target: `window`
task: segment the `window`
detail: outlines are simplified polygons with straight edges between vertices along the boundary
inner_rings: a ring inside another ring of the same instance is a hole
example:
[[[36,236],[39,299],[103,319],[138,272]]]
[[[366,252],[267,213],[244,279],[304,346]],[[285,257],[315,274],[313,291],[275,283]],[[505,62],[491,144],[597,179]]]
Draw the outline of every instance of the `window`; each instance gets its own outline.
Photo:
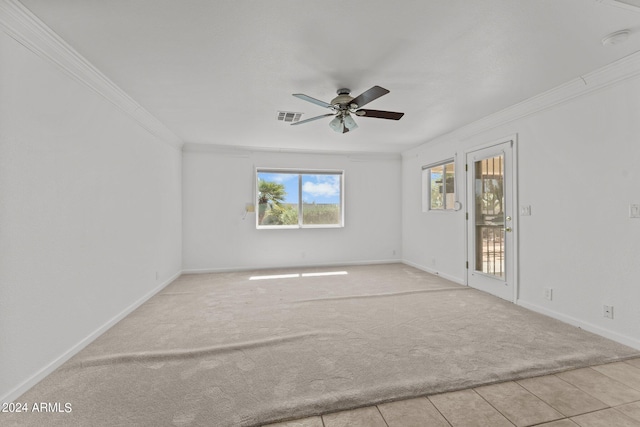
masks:
[[[258,213],[256,217],[257,228],[297,228],[306,227],[311,228],[342,227],[344,223],[343,195],[344,181],[342,171],[308,171],[273,169],[262,169],[258,168],[256,174],[256,186]]]
[[[438,210],[456,210],[455,185],[455,164],[452,158],[445,161],[422,167],[423,211]]]

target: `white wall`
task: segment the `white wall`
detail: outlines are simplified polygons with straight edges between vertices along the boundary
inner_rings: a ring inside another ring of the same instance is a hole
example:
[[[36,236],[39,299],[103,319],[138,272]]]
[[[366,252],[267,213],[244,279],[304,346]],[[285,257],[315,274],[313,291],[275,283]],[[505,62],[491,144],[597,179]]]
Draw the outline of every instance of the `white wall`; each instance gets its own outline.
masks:
[[[399,261],[401,257],[401,161],[399,156],[394,157],[333,155],[298,153],[277,153],[242,151],[229,151],[188,144],[183,152],[183,267],[185,271],[210,271],[236,269]],[[254,201],[255,167],[344,170],[345,188],[345,227],[336,229],[316,229],[256,230],[254,214],[250,214],[243,220],[245,205]]]
[[[0,31],[1,70],[0,75],[0,268],[0,400],[14,398],[94,337],[113,321],[175,276],[181,269],[181,151],[154,137],[112,104]]]
[[[403,257],[409,263],[439,272],[461,282],[465,281],[465,229],[464,210],[454,213],[421,213],[420,166],[459,154],[458,177],[462,177],[464,152],[506,136],[518,134],[519,205],[532,205],[532,216],[519,217],[519,304],[544,313],[640,349],[640,285],[640,219],[629,219],[629,203],[640,203],[640,80],[636,76],[519,119],[470,135],[459,132],[424,145],[403,154]],[[614,320],[603,318],[603,304],[614,305]],[[542,293],[546,287],[553,288],[553,301],[545,300]],[[464,179],[459,179],[460,190],[464,191]]]

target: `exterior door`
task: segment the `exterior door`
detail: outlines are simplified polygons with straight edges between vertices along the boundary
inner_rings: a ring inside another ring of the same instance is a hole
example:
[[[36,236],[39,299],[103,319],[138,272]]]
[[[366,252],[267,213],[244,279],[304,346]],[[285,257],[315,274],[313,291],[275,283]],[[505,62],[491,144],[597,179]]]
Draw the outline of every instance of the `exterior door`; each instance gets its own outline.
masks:
[[[515,303],[516,296],[515,273],[516,264],[514,203],[515,197],[515,171],[513,159],[513,141],[509,140],[500,144],[466,153],[467,186],[467,285]]]

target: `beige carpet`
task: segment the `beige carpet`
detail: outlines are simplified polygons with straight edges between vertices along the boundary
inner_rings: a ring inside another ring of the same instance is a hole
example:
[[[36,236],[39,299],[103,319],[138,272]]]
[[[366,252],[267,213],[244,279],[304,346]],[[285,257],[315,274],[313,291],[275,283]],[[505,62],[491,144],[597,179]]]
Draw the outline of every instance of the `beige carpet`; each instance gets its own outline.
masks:
[[[189,275],[178,279],[24,395],[17,401],[70,403],[71,413],[0,414],[1,425],[38,426],[249,426],[398,399],[541,374],[639,356],[639,352],[472,289],[466,288],[401,264],[355,267]],[[319,272],[342,272],[336,275],[308,275]],[[265,275],[285,275],[280,278],[254,278]]]

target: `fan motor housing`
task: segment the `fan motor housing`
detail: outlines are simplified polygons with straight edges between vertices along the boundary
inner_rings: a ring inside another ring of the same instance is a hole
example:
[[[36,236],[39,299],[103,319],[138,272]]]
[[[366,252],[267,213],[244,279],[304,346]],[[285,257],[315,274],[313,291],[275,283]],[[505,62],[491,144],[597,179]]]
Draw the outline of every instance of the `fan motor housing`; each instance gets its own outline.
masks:
[[[354,97],[350,96],[350,89],[342,88],[337,91],[338,96],[334,98],[330,103],[337,108],[342,109],[350,109],[350,104]]]

